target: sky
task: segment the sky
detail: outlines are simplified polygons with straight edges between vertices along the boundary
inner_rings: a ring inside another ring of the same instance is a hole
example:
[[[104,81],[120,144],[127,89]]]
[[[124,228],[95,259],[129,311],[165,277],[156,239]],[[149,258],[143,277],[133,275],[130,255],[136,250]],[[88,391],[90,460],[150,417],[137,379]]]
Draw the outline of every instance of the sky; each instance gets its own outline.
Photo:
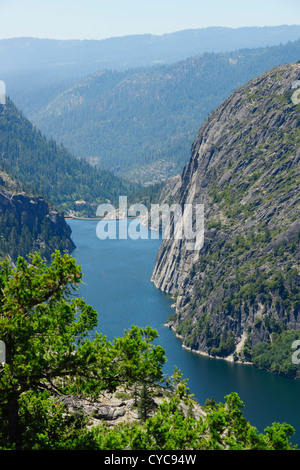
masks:
[[[213,26],[239,27],[248,26],[268,26],[300,24],[300,0],[146,0],[0,0],[0,39],[18,37],[33,37],[63,39],[102,39],[111,37],[149,33],[159,35],[187,29],[195,29]]]

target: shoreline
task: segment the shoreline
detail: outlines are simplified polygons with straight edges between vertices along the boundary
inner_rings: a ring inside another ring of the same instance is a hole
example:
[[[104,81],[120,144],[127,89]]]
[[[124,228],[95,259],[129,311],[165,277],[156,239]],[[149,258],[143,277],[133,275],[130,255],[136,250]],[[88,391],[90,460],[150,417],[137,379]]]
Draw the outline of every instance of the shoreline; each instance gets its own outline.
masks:
[[[100,220],[102,219],[96,218],[83,217],[69,216],[64,216],[64,219],[67,220],[89,220],[93,221]]]
[[[164,326],[172,330],[176,337],[182,341],[182,348],[192,353],[194,353],[213,359],[223,360],[228,362],[240,364],[245,365],[253,365],[253,363],[251,362],[242,361],[238,360],[234,360],[233,355],[230,355],[226,357],[213,356],[203,351],[193,349],[187,346],[183,343],[184,339],[182,336],[177,333],[170,323],[166,322]],[[88,217],[68,216],[63,217],[67,220],[84,220],[88,221],[117,220],[132,220],[140,217],[133,216],[109,218],[103,217],[102,218],[96,217]],[[176,308],[176,303],[172,304],[172,308]],[[150,227],[150,230],[157,230],[154,228]]]
[[[76,220],[95,221],[99,221],[97,222],[104,221],[111,221],[115,220],[116,221],[126,220],[133,221],[131,220],[141,219],[141,224],[145,227],[149,229],[150,231],[161,232],[158,228],[153,226],[149,226],[146,221],[145,222],[141,216],[137,216],[117,217],[112,218],[106,217],[99,218],[97,217],[89,217],[69,216],[64,216],[65,221],[70,220]]]
[[[233,363],[245,365],[252,365],[253,367],[253,363],[244,361],[236,360],[233,359],[233,355],[230,355],[226,357],[214,356],[210,355],[204,351],[196,350],[186,346],[183,342],[182,344],[182,348],[192,353],[198,354],[209,358],[214,359],[222,360]],[[172,330],[176,337],[183,341],[184,341],[184,338],[176,332],[172,326],[167,322],[164,326],[165,326]]]
[[[93,221],[97,221],[108,220],[106,221],[113,220],[132,220],[137,218],[139,217],[132,216],[131,218],[130,216],[125,218],[119,217],[111,218],[101,217],[103,218],[95,217],[88,217],[70,216],[64,216],[64,219],[67,220],[80,220]]]

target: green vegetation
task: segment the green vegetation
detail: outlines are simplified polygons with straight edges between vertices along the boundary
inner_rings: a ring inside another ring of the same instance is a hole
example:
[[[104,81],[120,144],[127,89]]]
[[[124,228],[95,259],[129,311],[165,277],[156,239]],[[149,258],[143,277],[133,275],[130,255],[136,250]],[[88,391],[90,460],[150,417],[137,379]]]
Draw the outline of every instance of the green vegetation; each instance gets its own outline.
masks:
[[[234,337],[230,331],[211,326],[211,315],[222,315],[226,318],[231,318],[237,325],[242,315],[249,315],[250,311],[255,312],[260,311],[264,312],[257,319],[254,325],[248,329],[248,336],[249,340],[261,323],[270,338],[269,348],[256,346],[252,352],[248,341],[246,351],[242,352],[239,359],[251,360],[256,365],[282,375],[293,378],[299,375],[299,367],[294,366],[291,361],[291,345],[282,339],[289,335],[286,325],[291,315],[297,317],[300,310],[300,300],[299,271],[293,261],[299,241],[300,233],[288,243],[285,239],[271,251],[264,249],[276,235],[268,231],[266,227],[255,233],[250,231],[248,237],[240,235],[233,240],[220,243],[212,253],[202,257],[194,268],[195,272],[194,297],[190,305],[189,313],[184,315],[180,314],[171,320],[176,324],[176,332],[184,337],[185,345],[194,349],[200,336],[203,335],[209,354],[213,356],[225,357],[231,354],[235,348]],[[223,292],[214,311],[210,314],[206,313],[205,304],[215,292]],[[203,311],[197,322],[192,321],[197,307]],[[218,272],[216,266],[222,262],[222,269]],[[297,333],[290,330],[291,338]],[[200,282],[196,279],[200,275]],[[277,271],[280,264],[281,270]],[[228,277],[228,272],[233,273]]]
[[[66,224],[63,214],[47,203],[44,198],[35,196],[30,192],[24,192],[24,186],[20,182],[5,172],[0,170],[0,260],[9,255],[11,260],[15,262],[20,254],[28,260],[28,254],[37,250],[44,259],[50,260],[51,255],[56,249],[69,254],[75,246],[70,238],[71,231],[70,227]]]
[[[60,223],[55,224],[51,222],[48,213],[44,214],[40,210],[35,214],[31,213],[26,210],[14,210],[5,212],[0,215],[0,259],[9,254],[12,261],[16,261],[19,255],[27,259],[30,252],[38,250],[41,256],[46,259],[50,259],[51,255],[55,250],[66,251],[71,251],[73,247],[69,237],[70,234],[67,226],[62,218]]]
[[[251,358],[255,366],[268,370],[273,373],[290,377],[291,378],[300,378],[299,365],[292,362],[291,357],[291,352],[293,352],[293,342],[300,339],[300,331],[284,331],[273,336],[273,340],[272,344],[263,342],[256,345],[253,349]]]
[[[226,357],[232,354],[235,360],[250,361],[256,366],[293,379],[299,377],[299,370],[291,360],[292,354],[291,343],[288,339],[299,333],[300,292],[299,273],[299,176],[298,153],[300,140],[298,107],[292,104],[291,80],[285,77],[288,66],[277,68],[235,92],[223,105],[212,114],[210,119],[200,132],[198,142],[202,141],[204,135],[207,146],[199,158],[192,156],[194,168],[199,166],[197,177],[209,188],[204,193],[210,199],[205,222],[205,242],[198,259],[189,271],[189,281],[183,285],[191,285],[185,302],[185,292],[180,292],[179,312],[170,319],[173,327],[189,348],[203,351],[213,356]],[[211,131],[217,123],[221,123],[222,132],[215,138]],[[197,181],[193,174],[190,180]],[[291,69],[299,69],[292,64]],[[209,161],[209,171],[206,170]]]
[[[143,181],[157,181],[158,176],[174,175],[179,172],[188,161],[191,147],[200,126],[214,109],[235,90],[253,78],[277,65],[298,60],[300,49],[300,40],[286,45],[255,49],[247,49],[224,53],[205,53],[171,65],[163,65],[123,71],[100,71],[80,81],[74,86],[61,93],[31,117],[34,123],[48,136],[52,136],[77,156],[88,158],[99,164],[100,167],[112,170],[117,174]],[[251,100],[258,95],[252,94],[247,98]]]
[[[161,368],[165,360],[163,349],[159,346],[154,347],[151,343],[158,334],[150,328],[141,329],[134,327],[112,343],[107,341],[102,335],[95,333],[95,339],[91,340],[86,337],[97,324],[97,312],[80,298],[72,295],[81,279],[82,274],[74,259],[67,255],[61,256],[58,250],[53,256],[51,265],[47,267],[38,254],[33,255],[29,266],[21,256],[13,270],[6,259],[1,263],[0,284],[2,295],[0,301],[0,335],[6,346],[6,362],[1,371],[0,380],[2,417],[1,421],[2,445],[22,446],[22,433],[20,421],[20,411],[28,394],[39,402],[50,393],[55,395],[72,394],[94,398],[99,396],[101,390],[115,390],[118,384],[123,383],[131,384],[140,381],[144,383],[162,379]]]
[[[43,196],[54,204],[57,208],[66,212],[72,211],[87,216],[95,216],[97,205],[108,200],[115,204],[118,200],[119,196],[123,194],[127,195],[141,189],[138,185],[132,184],[115,176],[108,171],[100,171],[81,159],[74,157],[63,147],[58,145],[53,139],[47,140],[17,109],[9,98],[7,98],[6,107],[0,109],[0,167],[12,175],[22,183],[25,189]],[[84,201],[80,205],[77,201]]]
[[[0,301],[0,335],[6,346],[6,363],[1,365],[0,384],[1,393],[0,446],[2,450],[18,449],[27,450],[87,449],[96,450],[108,449],[211,450],[291,450],[295,447],[289,441],[295,430],[288,424],[274,423],[261,434],[242,415],[243,404],[236,393],[225,396],[225,403],[216,404],[213,400],[208,400],[204,408],[205,414],[197,415],[197,405],[189,393],[186,382],[177,369],[167,383],[168,390],[161,386],[164,396],[161,403],[155,411],[150,414],[148,386],[154,386],[163,380],[162,367],[165,361],[164,350],[158,345],[152,345],[158,333],[149,327],[143,329],[134,326],[121,337],[110,342],[99,333],[92,333],[97,323],[97,312],[74,294],[82,278],[81,269],[69,255],[61,256],[58,251],[53,254],[52,265],[46,265],[37,254],[33,255],[29,266],[21,256],[13,269],[5,259],[0,265],[0,285],[2,293]],[[141,420],[121,423],[112,427],[101,421],[98,426],[89,427],[90,419],[82,412],[68,412],[59,398],[66,395],[85,398],[92,402],[105,390],[113,393],[120,384],[134,387],[136,383],[144,384],[140,401]]]
[[[74,157],[62,147],[58,146],[53,140],[46,140],[16,108],[8,98],[6,107],[0,106],[0,190],[5,191],[0,203],[0,258],[9,255],[14,262],[19,255],[27,257],[28,253],[37,251],[47,260],[56,249],[68,253],[74,247],[70,239],[70,229],[65,223],[62,212],[73,215],[89,217],[95,217],[98,204],[111,201],[117,209],[119,195],[128,195],[128,203],[141,202],[148,206],[158,195],[162,185],[160,183],[144,188],[139,185],[132,184],[114,176],[109,171],[99,171],[84,161]],[[36,194],[44,196],[44,200]]]
[[[142,387],[138,404],[138,414],[139,418],[143,421],[145,421],[148,419],[153,408],[153,402],[149,388],[146,384],[143,384]]]
[[[139,450],[291,450],[295,448],[288,442],[294,431],[291,425],[275,423],[266,429],[264,434],[258,433],[256,428],[250,425],[243,416],[242,412],[243,404],[235,392],[225,397],[225,402],[206,407],[207,415],[205,419],[193,417],[194,401],[190,398],[185,382],[180,382],[170,399],[165,399],[158,408],[154,416],[150,417],[143,423],[132,423],[118,425],[112,428],[103,424],[91,430],[89,444],[91,449],[118,450],[130,449]],[[184,405],[190,410],[186,415],[183,410]]]

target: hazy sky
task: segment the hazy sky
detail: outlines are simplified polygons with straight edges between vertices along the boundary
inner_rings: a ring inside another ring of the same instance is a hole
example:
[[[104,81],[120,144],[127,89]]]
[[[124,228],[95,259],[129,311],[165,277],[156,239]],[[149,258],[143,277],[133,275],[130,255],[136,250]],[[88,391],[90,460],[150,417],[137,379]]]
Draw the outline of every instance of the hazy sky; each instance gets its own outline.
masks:
[[[150,0],[49,0],[0,0],[0,38],[22,37],[23,36],[64,39],[101,39],[109,37],[148,33],[155,34],[162,34],[187,29],[201,28],[211,26],[226,26],[230,27],[275,25],[290,24],[300,24],[300,0]]]

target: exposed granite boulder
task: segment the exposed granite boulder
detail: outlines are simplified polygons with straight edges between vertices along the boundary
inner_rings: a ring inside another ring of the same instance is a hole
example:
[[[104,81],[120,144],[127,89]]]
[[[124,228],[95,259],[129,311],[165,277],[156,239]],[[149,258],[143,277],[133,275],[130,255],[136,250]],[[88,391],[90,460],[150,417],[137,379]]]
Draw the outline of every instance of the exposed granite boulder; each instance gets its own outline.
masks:
[[[90,426],[97,425],[102,420],[113,426],[121,422],[134,422],[140,420],[138,413],[137,406],[138,397],[134,398],[133,389],[126,389],[121,386],[113,393],[103,392],[97,401],[91,401],[70,395],[53,398],[54,400],[64,404],[67,413],[77,413],[82,414],[90,418]],[[151,390],[152,402],[152,411],[149,411],[149,415],[153,416],[162,402],[169,399],[170,392],[156,384]],[[194,401],[193,406],[193,411],[195,418],[205,417],[206,413],[201,405]],[[183,400],[180,406],[184,414],[187,416],[190,410]]]

